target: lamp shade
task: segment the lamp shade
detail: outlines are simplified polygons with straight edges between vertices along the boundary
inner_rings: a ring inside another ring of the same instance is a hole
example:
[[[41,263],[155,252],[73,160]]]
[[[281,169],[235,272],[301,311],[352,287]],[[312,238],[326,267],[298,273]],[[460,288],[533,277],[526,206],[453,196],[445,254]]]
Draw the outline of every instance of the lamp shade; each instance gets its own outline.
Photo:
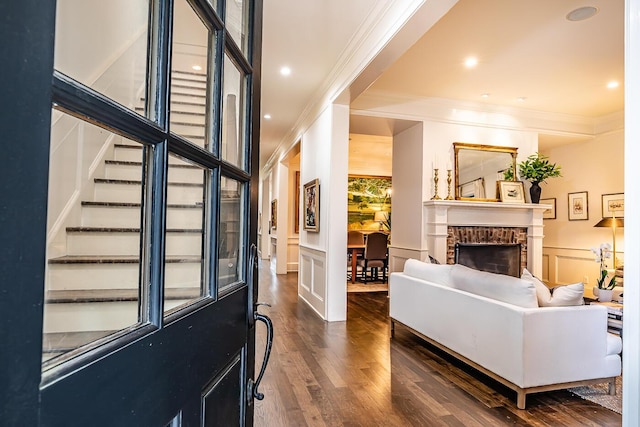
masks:
[[[376,211],[374,214],[374,221],[379,222],[386,221],[388,218],[388,216],[387,212],[383,211]]]
[[[624,227],[624,218],[602,218],[598,223],[593,226],[596,227],[607,227],[611,228],[615,226],[615,228]]]

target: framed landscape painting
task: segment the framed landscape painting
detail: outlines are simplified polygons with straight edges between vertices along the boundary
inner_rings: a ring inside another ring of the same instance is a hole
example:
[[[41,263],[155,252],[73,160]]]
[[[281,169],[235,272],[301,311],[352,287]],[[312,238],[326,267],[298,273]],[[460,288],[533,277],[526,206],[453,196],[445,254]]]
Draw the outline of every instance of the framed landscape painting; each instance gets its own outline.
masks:
[[[390,219],[391,205],[391,177],[381,176],[366,176],[350,175],[348,178],[348,230],[380,230],[380,222],[375,220],[375,212],[387,212]],[[390,220],[385,225],[390,232]]]

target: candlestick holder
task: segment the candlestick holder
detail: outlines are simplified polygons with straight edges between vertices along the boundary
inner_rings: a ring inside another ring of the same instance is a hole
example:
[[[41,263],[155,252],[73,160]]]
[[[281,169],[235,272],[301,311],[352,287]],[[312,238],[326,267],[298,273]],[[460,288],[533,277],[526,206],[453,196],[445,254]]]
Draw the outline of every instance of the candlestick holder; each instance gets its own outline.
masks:
[[[447,198],[446,196],[445,200],[452,200],[454,199],[451,194],[452,171],[453,170],[449,169],[448,168],[447,173]]]
[[[434,179],[433,177],[434,183],[434,196],[430,199],[433,200],[441,200],[441,197],[439,197],[438,192],[438,180],[439,182],[438,173],[438,168],[434,168]]]

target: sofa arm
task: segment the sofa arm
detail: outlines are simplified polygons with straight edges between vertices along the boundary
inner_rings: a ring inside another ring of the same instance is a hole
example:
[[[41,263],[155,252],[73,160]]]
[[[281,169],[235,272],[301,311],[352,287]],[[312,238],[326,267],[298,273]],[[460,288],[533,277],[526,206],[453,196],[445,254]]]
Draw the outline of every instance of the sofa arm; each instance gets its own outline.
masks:
[[[524,387],[529,387],[554,383],[572,382],[586,379],[612,377],[619,375],[621,371],[621,363],[619,355],[608,355],[607,311],[604,306],[587,306],[559,307],[546,307],[526,311],[523,324],[523,359]]]

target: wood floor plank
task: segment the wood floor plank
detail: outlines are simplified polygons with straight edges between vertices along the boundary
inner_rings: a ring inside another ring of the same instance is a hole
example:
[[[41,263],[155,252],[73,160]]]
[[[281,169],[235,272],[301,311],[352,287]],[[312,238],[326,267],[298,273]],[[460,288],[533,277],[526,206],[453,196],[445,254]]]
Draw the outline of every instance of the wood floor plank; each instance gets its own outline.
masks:
[[[598,405],[582,399],[565,390],[528,395],[526,411],[517,409],[514,392],[426,343],[412,334],[397,327],[395,338],[390,339],[387,293],[376,292],[347,294],[347,322],[324,322],[302,301],[297,300],[297,274],[273,275],[267,263],[263,263],[260,271],[259,300],[270,303],[272,308],[261,308],[273,321],[275,331],[272,357],[260,387],[266,398],[255,403],[255,425],[259,427],[319,426],[326,427],[385,426],[445,426],[449,427],[518,426],[537,427],[556,426],[621,426],[621,416]],[[264,348],[266,334],[263,328],[258,328],[256,348]],[[262,363],[259,355],[256,364]]]

